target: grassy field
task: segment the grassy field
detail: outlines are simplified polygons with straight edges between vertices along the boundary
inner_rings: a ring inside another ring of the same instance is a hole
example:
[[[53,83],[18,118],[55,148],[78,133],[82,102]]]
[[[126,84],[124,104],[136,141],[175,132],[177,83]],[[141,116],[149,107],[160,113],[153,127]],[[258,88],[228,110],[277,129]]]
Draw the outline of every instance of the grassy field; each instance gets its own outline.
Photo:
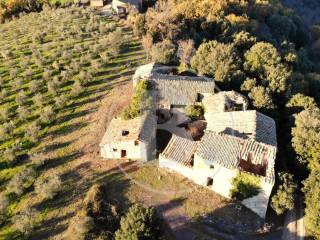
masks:
[[[121,89],[128,81],[133,68],[144,61],[144,55],[137,40],[124,28],[108,19],[98,17],[88,10],[74,8],[66,9],[50,10],[40,13],[34,13],[0,26],[0,44],[1,48],[0,67],[0,134],[0,182],[1,194],[9,198],[9,206],[1,214],[5,215],[1,222],[0,239],[21,239],[21,235],[15,230],[13,217],[26,209],[31,207],[37,211],[36,219],[37,225],[33,239],[58,239],[67,226],[68,220],[72,217],[86,190],[98,179],[90,169],[90,163],[97,155],[97,148],[101,130],[96,127],[103,127],[111,107],[112,89]],[[37,180],[54,172],[61,180],[62,184],[57,196],[52,199],[42,199],[32,186]],[[10,184],[18,184],[12,180],[18,174],[25,173],[27,169],[33,169],[36,174],[23,180],[29,182],[28,187],[17,186],[22,192],[17,194],[7,187]],[[40,164],[30,160],[34,155],[41,159]],[[118,96],[114,101],[121,102]]]

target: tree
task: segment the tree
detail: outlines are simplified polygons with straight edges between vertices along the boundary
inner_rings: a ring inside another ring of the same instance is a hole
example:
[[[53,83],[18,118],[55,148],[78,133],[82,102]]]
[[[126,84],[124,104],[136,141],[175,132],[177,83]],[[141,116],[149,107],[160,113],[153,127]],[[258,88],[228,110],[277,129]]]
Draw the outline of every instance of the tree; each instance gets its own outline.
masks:
[[[272,44],[263,42],[258,42],[249,49],[245,54],[245,66],[244,64],[245,69],[249,71],[254,73],[257,72],[264,72],[265,68],[269,66],[276,66],[281,60],[281,58],[277,50]]]
[[[40,121],[43,123],[49,124],[54,120],[55,114],[53,108],[51,106],[47,106],[43,108],[40,114]]]
[[[279,178],[281,183],[278,188],[276,193],[272,198],[271,205],[275,212],[279,215],[283,214],[284,212],[288,210],[292,210],[294,208],[295,202],[297,185],[293,178],[293,175],[288,173],[279,173]]]
[[[151,57],[154,62],[163,64],[167,64],[171,63],[174,59],[176,51],[176,46],[169,40],[167,39],[163,41],[155,44],[154,44],[151,49],[150,54]]]
[[[29,236],[37,225],[38,223],[37,219],[38,219],[39,212],[33,208],[28,208],[24,210],[15,215],[12,220],[14,228],[25,236]]]
[[[121,217],[120,228],[116,233],[115,240],[142,240],[161,239],[161,235],[162,231],[161,227],[162,223],[156,212],[155,208],[146,208],[140,205],[136,204],[130,207],[125,217]]]
[[[304,161],[308,161],[308,160],[312,154],[313,149],[320,145],[320,108],[314,108],[312,109],[307,109],[301,112],[295,116],[295,127],[292,128],[292,145],[296,153],[297,154],[302,157]]]
[[[319,239],[320,237],[320,203],[319,205],[320,199],[320,173],[319,168],[312,171],[311,172],[308,178],[304,182],[304,186],[303,190],[305,194],[305,202],[306,206],[305,211],[305,221],[306,227],[311,234],[317,239]],[[318,155],[318,159],[320,159],[319,153]]]
[[[269,89],[262,86],[258,86],[252,88],[248,96],[249,96],[251,100],[252,98],[253,104],[256,108],[260,108],[271,109],[274,107],[271,94]]]
[[[38,121],[36,121],[32,122],[26,129],[26,133],[25,136],[33,142],[36,143],[39,141],[40,133],[39,133],[41,129],[40,124],[39,125]]]
[[[27,95],[22,89],[21,92],[20,90],[16,96],[16,101],[20,106],[25,104],[27,101],[28,96]]]
[[[34,166],[39,167],[45,164],[46,158],[44,154],[44,150],[43,149],[35,153],[33,153],[30,157],[30,159],[33,165],[36,165]]]
[[[0,195],[0,215],[2,215],[6,210],[9,205],[9,200],[7,195],[3,192],[1,192]]]
[[[59,175],[55,173],[51,173],[50,175],[38,178],[36,182],[35,183],[35,192],[43,199],[51,199],[60,191],[62,186],[62,182],[60,177]]]
[[[37,93],[32,99],[33,103],[38,107],[40,108],[41,107],[44,105],[46,100],[45,96],[40,93]]]
[[[235,50],[234,45],[230,44],[226,44],[215,41],[212,41],[201,44],[192,60],[191,64],[192,68],[196,70],[199,73],[204,75],[213,76],[216,81],[225,82],[230,82],[234,74],[238,67],[237,64],[238,63],[237,56]]]
[[[34,182],[37,174],[36,173],[34,169],[30,167],[25,167],[24,169],[15,175],[14,176],[9,182],[6,187],[7,192],[10,193],[14,193],[19,196],[28,188],[33,185]]]
[[[315,102],[314,98],[307,96],[304,95],[300,93],[293,95],[288,102],[287,101],[286,107],[289,108],[291,113],[297,113],[303,110],[308,109],[316,108],[317,106],[316,102]]]
[[[273,92],[283,92],[286,90],[287,84],[288,81],[291,76],[291,71],[283,64],[280,63],[275,66],[267,66],[265,67],[266,75],[266,80],[267,80],[269,84],[268,85],[269,89]]]
[[[30,115],[30,113],[27,107],[23,106],[19,106],[17,110],[19,117],[21,121],[25,121]]]

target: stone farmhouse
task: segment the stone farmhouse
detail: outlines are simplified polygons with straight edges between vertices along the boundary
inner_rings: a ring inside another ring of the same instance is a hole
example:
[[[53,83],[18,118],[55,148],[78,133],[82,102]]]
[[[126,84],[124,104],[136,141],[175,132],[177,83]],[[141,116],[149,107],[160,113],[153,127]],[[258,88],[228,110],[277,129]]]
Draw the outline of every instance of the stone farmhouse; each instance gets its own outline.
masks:
[[[142,116],[131,120],[124,120],[120,118],[114,118],[109,125],[107,130],[100,144],[101,152],[102,157],[109,159],[129,159],[146,161],[154,159],[155,143],[156,132],[157,124],[156,116],[151,113],[147,113]]]
[[[267,116],[254,110],[248,110],[248,101],[244,96],[234,91],[222,92],[216,92],[214,80],[203,77],[179,76],[172,74],[174,68],[153,64],[148,64],[138,68],[133,77],[133,86],[143,79],[151,82],[152,89],[151,93],[154,103],[152,110],[137,118],[127,121],[115,117],[111,122],[100,145],[102,156],[107,159],[131,159],[147,161],[154,158],[156,150],[155,142],[157,129],[167,129],[173,135],[159,157],[159,166],[178,173],[200,185],[204,186],[230,199],[231,182],[235,176],[242,171],[256,176],[260,182],[260,190],[258,195],[243,200],[242,204],[258,214],[261,218],[265,218],[270,195],[274,184],[275,178],[274,168],[277,149],[276,128],[274,120]],[[191,105],[201,105],[205,108],[204,120],[207,126],[200,140],[195,141],[185,129],[178,126],[188,119],[184,112],[185,107]],[[159,118],[167,118],[168,123],[163,124],[159,122]]]

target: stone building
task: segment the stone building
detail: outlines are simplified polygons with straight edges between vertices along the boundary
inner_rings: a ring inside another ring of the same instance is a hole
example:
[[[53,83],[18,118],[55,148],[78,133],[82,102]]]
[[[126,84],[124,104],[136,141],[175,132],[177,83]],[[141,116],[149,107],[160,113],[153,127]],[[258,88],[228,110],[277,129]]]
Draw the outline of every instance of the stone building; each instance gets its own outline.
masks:
[[[248,110],[248,101],[244,96],[234,91],[221,92],[215,93],[215,82],[211,79],[204,77],[182,76],[174,75],[174,68],[151,63],[138,68],[133,77],[133,87],[141,80],[147,80],[151,83],[148,95],[152,97],[154,103],[150,112],[131,120],[124,120],[120,118],[113,118],[100,144],[102,156],[107,159],[119,159],[123,158],[146,161],[153,159],[156,148],[155,142],[157,129],[169,131],[170,136],[161,150],[164,150],[159,156],[159,166],[176,172],[200,185],[205,186],[229,199],[232,180],[240,171],[255,175],[260,180],[260,191],[256,196],[243,200],[243,204],[264,219],[267,209],[269,199],[275,179],[274,167],[277,149],[276,128],[274,120],[267,116],[254,110]],[[204,120],[205,132],[195,142],[183,126],[185,122],[191,120],[183,115],[184,108],[190,105],[203,105],[205,109]],[[159,122],[161,118],[165,120]],[[156,117],[153,113],[157,113]]]
[[[246,114],[253,121],[242,121],[235,128],[240,132],[245,131],[246,134],[240,134],[234,135],[229,131],[224,131],[232,125],[229,120],[225,122],[223,118],[214,120],[220,125],[214,131],[208,127],[204,135],[201,140],[197,142],[173,136],[165,150],[159,155],[159,165],[166,168],[179,173],[200,185],[205,186],[222,195],[228,198],[230,197],[231,184],[233,179],[240,170],[254,175],[258,177],[260,181],[260,190],[259,194],[251,198],[243,200],[242,203],[264,219],[267,210],[269,199],[275,179],[274,168],[277,148],[276,143],[276,133],[274,120],[262,114],[255,111],[232,112],[236,115],[241,114],[232,120],[244,119]]]
[[[157,125],[156,116],[151,113],[146,113],[142,116],[134,119],[128,120],[124,120],[120,118],[115,118],[111,121],[105,134],[100,144],[101,154],[103,158],[110,159],[126,159],[139,160],[146,161],[154,159],[155,149],[155,143],[156,131]]]

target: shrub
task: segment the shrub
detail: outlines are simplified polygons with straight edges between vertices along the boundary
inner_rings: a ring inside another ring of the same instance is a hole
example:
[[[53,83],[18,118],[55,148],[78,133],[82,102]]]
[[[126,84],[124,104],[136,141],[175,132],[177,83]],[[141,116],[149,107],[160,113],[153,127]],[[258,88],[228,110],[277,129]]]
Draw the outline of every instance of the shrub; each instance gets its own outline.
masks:
[[[280,184],[276,193],[272,198],[271,205],[274,210],[277,214],[278,215],[282,214],[287,210],[292,210],[294,207],[295,198],[295,194],[297,187],[297,185],[294,180],[292,175],[288,173],[279,173],[279,176],[281,184]]]
[[[39,212],[33,208],[28,208],[15,215],[12,220],[14,229],[15,229],[20,232],[25,236],[29,236],[37,225],[38,223],[37,219],[39,215]]]
[[[0,195],[0,215],[4,213],[9,205],[9,200],[7,196],[4,192],[1,192]]]
[[[59,88],[59,83],[58,85],[57,80],[53,81],[51,81],[47,83],[48,92],[53,95],[57,95]]]
[[[242,172],[240,172],[233,178],[232,183],[232,187],[230,191],[231,195],[232,198],[241,201],[244,199],[252,197],[258,194],[260,190],[260,181],[258,177]]]
[[[188,116],[193,119],[196,119],[204,115],[204,110],[203,106],[197,105],[190,105],[185,108],[185,112],[187,115]]]
[[[33,103],[38,107],[40,108],[41,107],[45,104],[46,101],[45,96],[40,93],[37,93],[32,99]]]
[[[73,217],[69,224],[68,228],[64,237],[63,240],[85,240],[87,235],[89,231],[93,229],[94,225],[94,222],[92,217],[88,216],[85,210],[80,210],[75,217]]]
[[[68,99],[65,95],[60,95],[62,96],[55,97],[54,102],[55,100],[55,104],[58,108],[62,108],[66,106]]]
[[[155,208],[145,208],[140,205],[136,204],[129,208],[128,212],[125,216],[121,218],[120,229],[116,233],[115,239],[118,240],[144,239],[145,240],[157,239],[161,239],[162,229],[161,230],[162,225],[161,221],[156,212]]]
[[[3,121],[5,121],[9,119],[10,117],[10,112],[8,108],[7,107],[3,107],[5,108],[0,109],[0,115]]]
[[[36,182],[35,183],[35,192],[43,199],[51,199],[61,190],[62,184],[61,179],[59,175],[55,173],[52,173],[48,176],[38,178]]]
[[[30,157],[30,159],[33,165],[35,165],[37,167],[43,166],[45,164],[46,160],[43,150],[42,150],[40,151],[39,151],[35,153],[33,153]]]
[[[157,63],[166,64],[173,62],[176,52],[176,47],[171,41],[166,39],[164,41],[154,44],[151,49],[150,55],[153,61]]]
[[[126,120],[133,119],[141,115],[145,112],[145,110],[149,109],[151,104],[151,99],[148,91],[151,87],[150,82],[148,81],[139,81],[135,88],[134,94],[131,102],[129,106],[121,113],[121,117]]]
[[[40,136],[39,132],[41,128],[38,122],[36,121],[34,122],[33,122],[26,128],[26,132],[25,136],[33,142],[36,143],[39,141],[39,136]]]
[[[20,106],[25,104],[27,101],[28,96],[27,95],[22,89],[16,96],[16,101]]]
[[[6,187],[7,192],[10,193],[14,193],[19,196],[20,195],[28,188],[33,185],[34,182],[36,177],[36,173],[34,169],[30,167],[25,167],[23,170],[18,173],[11,179]]]
[[[76,96],[80,95],[83,91],[83,87],[80,81],[81,80],[76,80],[72,86],[71,94],[74,96]]]
[[[29,117],[30,113],[27,107],[23,106],[19,106],[17,110],[20,120],[24,121]]]
[[[49,124],[53,122],[55,115],[53,108],[50,106],[48,106],[43,108],[40,114],[40,120],[42,123]]]
[[[19,149],[20,148],[17,148],[14,144],[13,146],[6,148],[3,153],[3,156],[6,162],[10,164],[14,164],[16,162],[17,158],[17,153]]]

